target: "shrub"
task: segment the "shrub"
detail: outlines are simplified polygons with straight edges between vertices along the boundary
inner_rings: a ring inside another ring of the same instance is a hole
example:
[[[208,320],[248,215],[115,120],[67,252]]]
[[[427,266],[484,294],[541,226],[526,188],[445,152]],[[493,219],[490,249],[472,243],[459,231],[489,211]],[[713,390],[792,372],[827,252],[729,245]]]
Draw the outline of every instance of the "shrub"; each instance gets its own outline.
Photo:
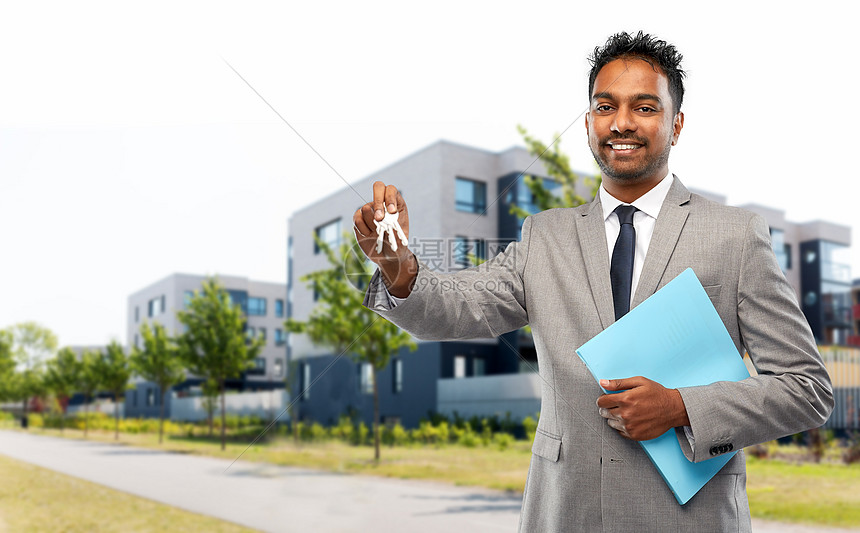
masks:
[[[514,438],[512,434],[500,432],[493,435],[493,442],[497,448],[501,451],[505,450],[514,442]]]
[[[523,425],[527,441],[533,441],[535,437],[536,430],[538,423],[535,419],[530,416],[526,416],[523,421]]]
[[[37,413],[32,413],[28,415],[28,423],[29,427],[38,428],[44,427],[44,420],[41,414]]]
[[[360,445],[368,443],[369,430],[367,426],[363,421],[358,426],[354,434],[357,438],[355,444]]]
[[[340,417],[337,425],[331,427],[330,433],[332,437],[347,443],[351,443],[353,439],[354,426],[349,418],[345,416]]]

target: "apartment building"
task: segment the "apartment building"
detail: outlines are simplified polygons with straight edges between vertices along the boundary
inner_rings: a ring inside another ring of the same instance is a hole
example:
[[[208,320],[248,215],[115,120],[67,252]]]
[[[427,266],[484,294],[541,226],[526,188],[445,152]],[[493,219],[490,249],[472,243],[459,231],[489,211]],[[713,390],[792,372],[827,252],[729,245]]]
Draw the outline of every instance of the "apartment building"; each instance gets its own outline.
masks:
[[[265,345],[255,362],[255,366],[239,378],[227,382],[227,388],[243,391],[261,391],[284,387],[286,372],[286,336],[283,324],[286,317],[286,288],[285,284],[251,280],[245,277],[229,276],[218,276],[219,280],[228,292],[232,301],[240,306],[246,318],[246,327],[249,335],[262,336],[265,340]],[[161,323],[169,335],[174,336],[181,334],[184,327],[178,319],[177,312],[186,308],[190,299],[208,277],[200,275],[174,273],[128,296],[127,337],[130,346],[142,346],[140,328],[143,323]],[[126,394],[125,411],[127,416],[136,417],[158,416],[162,395],[156,384],[138,380]],[[181,396],[198,394],[201,380],[190,374],[187,380],[173,388]],[[169,394],[165,406],[169,416]]]

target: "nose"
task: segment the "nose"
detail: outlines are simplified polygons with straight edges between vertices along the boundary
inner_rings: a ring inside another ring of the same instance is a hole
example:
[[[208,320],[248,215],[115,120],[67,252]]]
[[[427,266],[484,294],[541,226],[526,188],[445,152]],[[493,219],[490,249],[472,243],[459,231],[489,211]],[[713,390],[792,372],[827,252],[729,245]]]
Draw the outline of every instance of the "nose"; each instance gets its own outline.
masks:
[[[614,118],[610,127],[612,131],[621,133],[631,131],[636,131],[637,127],[633,116],[630,109],[625,106],[620,106],[613,115]]]

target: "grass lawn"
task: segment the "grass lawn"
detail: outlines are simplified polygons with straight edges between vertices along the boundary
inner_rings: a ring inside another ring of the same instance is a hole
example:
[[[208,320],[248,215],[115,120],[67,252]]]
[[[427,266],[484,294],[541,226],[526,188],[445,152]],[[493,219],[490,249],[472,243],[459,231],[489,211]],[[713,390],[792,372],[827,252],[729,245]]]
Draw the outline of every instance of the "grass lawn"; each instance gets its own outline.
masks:
[[[336,441],[296,445],[290,440],[282,438],[250,447],[241,460],[389,477],[440,481],[460,485],[472,485],[508,491],[522,492],[531,455],[529,442],[517,441],[507,450],[501,451],[493,447],[430,446],[382,447],[380,464],[373,463],[373,448],[366,446],[352,446]],[[796,464],[775,460],[761,460],[748,456],[748,492],[752,516],[759,518],[789,522],[848,527],[860,527],[860,464],[848,466],[834,463],[816,464]],[[247,443],[228,443],[226,452],[220,451],[220,441],[172,436],[166,438],[160,449],[224,458],[234,460],[247,447]],[[156,434],[121,434],[120,443],[159,449]],[[113,433],[90,431],[90,440],[113,442]],[[82,439],[82,431],[66,430],[65,437]],[[31,432],[59,436],[58,430],[35,429]]]
[[[0,456],[0,532],[119,532],[128,533],[165,531],[238,533],[255,531],[231,523],[181,510],[26,463]]]
[[[796,463],[789,463],[777,460],[761,460],[747,456],[748,480],[747,487],[752,515],[759,518],[791,522],[846,527],[860,527],[860,465]]]

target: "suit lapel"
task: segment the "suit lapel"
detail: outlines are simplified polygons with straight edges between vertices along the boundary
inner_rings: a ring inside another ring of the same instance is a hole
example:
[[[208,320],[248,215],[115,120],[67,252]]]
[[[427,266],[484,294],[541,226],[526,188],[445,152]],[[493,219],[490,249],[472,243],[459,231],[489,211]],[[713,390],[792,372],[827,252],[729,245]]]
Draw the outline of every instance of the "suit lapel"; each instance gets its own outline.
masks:
[[[690,193],[677,177],[673,176],[673,183],[668,193],[658,216],[649,246],[633,302],[634,307],[656,292],[689,214],[688,203],[690,199]]]
[[[577,232],[581,252],[585,263],[587,276],[594,301],[597,308],[601,324],[604,329],[614,322],[614,310],[610,276],[610,266],[603,213],[598,194],[586,210],[577,214],[576,220]]]

